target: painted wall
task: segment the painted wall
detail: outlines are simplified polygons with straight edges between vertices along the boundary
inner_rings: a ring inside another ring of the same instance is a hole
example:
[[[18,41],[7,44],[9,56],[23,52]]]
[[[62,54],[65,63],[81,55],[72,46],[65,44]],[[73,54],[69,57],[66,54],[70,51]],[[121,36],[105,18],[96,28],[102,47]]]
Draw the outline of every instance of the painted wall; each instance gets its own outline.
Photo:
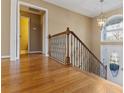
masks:
[[[20,49],[23,50],[28,50],[28,40],[29,26],[29,18],[27,17],[21,16],[20,21]]]
[[[101,40],[100,42],[101,38],[101,33],[100,29],[97,24],[96,18],[95,18],[93,19],[92,20],[92,32],[91,30],[92,34],[92,39],[91,40],[92,44],[91,45],[93,53],[100,59],[100,50]],[[105,12],[105,16],[108,18],[112,16],[113,15],[123,14],[123,9],[121,8],[111,11],[110,11],[106,13]]]
[[[21,11],[21,15],[24,16],[26,16],[30,18],[30,23],[29,28],[30,26],[29,30],[30,28],[29,33],[29,38],[30,36],[29,45],[30,43],[29,48],[30,46],[29,51],[42,51],[42,34],[43,36],[42,31],[43,33],[42,28],[43,23],[41,19],[43,19],[43,15],[40,15],[27,12],[23,11]]]
[[[9,56],[10,52],[10,0],[1,0],[1,55],[4,56],[2,55],[6,56]]]
[[[66,30],[66,27],[70,27],[71,30],[75,32],[88,47],[91,48],[91,26],[92,22],[91,18],[81,15],[59,7],[45,2],[41,0],[22,0],[20,1],[24,1],[26,2],[35,4],[35,5],[43,7],[48,9],[49,14],[48,15],[48,30],[49,34],[53,34],[61,32]],[[10,47],[10,0],[2,0],[2,56],[9,55]]]

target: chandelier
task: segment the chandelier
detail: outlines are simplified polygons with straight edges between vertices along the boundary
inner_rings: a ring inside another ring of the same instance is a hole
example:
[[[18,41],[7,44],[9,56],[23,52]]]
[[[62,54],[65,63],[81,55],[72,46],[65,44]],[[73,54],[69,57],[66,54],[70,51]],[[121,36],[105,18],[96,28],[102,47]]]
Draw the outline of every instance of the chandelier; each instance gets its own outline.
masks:
[[[106,19],[105,15],[104,17],[103,8],[103,4],[104,0],[100,0],[101,6],[101,12],[99,16],[98,15],[97,20],[98,26],[102,28],[105,23]]]

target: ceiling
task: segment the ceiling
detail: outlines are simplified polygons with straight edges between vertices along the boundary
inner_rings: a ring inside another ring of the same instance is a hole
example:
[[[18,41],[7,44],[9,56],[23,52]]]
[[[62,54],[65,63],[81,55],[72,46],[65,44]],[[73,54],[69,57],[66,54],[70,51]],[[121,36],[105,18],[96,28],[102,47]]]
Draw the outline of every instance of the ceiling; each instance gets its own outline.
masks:
[[[81,13],[79,14],[85,15],[90,17],[94,17],[99,15],[101,11],[101,4],[99,0],[43,0],[45,1],[56,5],[61,7],[65,8],[74,12]],[[123,5],[123,0],[104,0],[103,5],[103,12],[107,12],[111,10],[118,9],[116,8],[121,8]]]

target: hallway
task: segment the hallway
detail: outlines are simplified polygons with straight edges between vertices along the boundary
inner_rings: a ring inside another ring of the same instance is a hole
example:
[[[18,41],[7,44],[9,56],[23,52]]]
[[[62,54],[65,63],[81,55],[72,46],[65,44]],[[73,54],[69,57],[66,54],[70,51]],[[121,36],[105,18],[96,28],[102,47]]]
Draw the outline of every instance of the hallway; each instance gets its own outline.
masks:
[[[122,93],[122,89],[119,86],[115,85],[112,83],[105,80],[103,80],[91,74],[86,74],[85,72],[81,72],[71,67],[65,66],[43,55],[39,54],[32,54],[28,55],[22,55],[21,58],[20,63],[19,61],[15,62],[11,62],[7,59],[2,60],[2,83],[2,93]]]

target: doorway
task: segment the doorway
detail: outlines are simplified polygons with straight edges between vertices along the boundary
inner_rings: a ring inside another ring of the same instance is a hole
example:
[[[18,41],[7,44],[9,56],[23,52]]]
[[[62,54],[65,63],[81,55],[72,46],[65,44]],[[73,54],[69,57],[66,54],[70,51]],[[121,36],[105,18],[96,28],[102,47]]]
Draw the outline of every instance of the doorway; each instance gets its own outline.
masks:
[[[20,17],[21,15],[20,20],[20,54],[38,53],[42,53],[43,39],[43,18],[45,11],[38,10],[33,8],[21,5],[20,8]]]
[[[43,11],[45,12],[43,18],[43,37],[42,37],[43,39],[42,50],[43,48],[42,53],[46,56],[48,56],[48,10],[44,8],[40,7],[42,6],[37,6],[37,5],[22,1],[12,0],[11,3],[11,27],[10,25],[11,29],[10,34],[11,34],[10,39],[10,59],[11,61],[15,61],[20,59],[20,15],[21,17],[20,12],[20,7],[21,5],[33,8],[39,10]]]
[[[29,17],[21,16],[20,19],[20,54],[22,55],[23,54],[27,54],[29,51],[29,38],[30,40],[29,35],[30,29],[29,31],[30,26],[29,28],[30,24],[30,20]]]
[[[107,79],[122,86],[123,82],[122,83],[123,79],[123,46],[121,45],[102,45],[101,48],[101,60],[105,66],[106,64],[107,66]],[[113,69],[112,67],[113,65],[111,64],[115,63],[116,65],[115,64]],[[114,69],[114,73],[113,71]]]
[[[101,35],[101,60],[105,66],[106,64],[107,66],[107,79],[113,82],[122,86],[123,82],[122,83],[123,79],[123,16],[121,15],[114,15],[108,18],[108,19],[102,28]]]

